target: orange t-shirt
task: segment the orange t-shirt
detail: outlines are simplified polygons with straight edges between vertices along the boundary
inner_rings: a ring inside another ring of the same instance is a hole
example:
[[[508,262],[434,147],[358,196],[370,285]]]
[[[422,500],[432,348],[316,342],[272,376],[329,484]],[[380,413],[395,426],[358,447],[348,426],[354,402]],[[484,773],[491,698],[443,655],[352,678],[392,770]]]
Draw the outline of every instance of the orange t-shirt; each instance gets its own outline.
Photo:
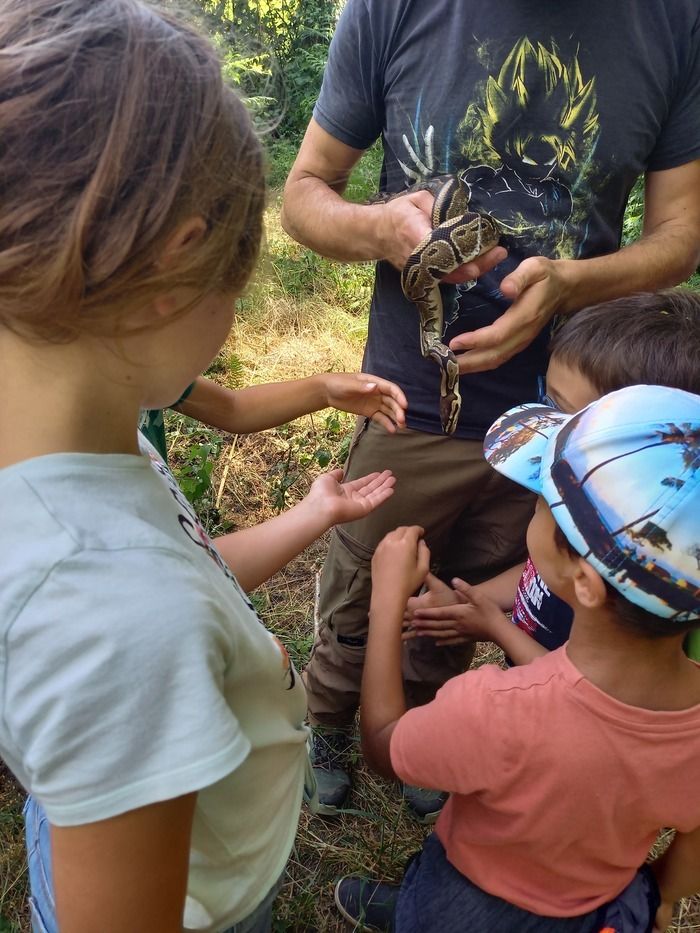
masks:
[[[449,680],[431,704],[408,711],[397,724],[391,740],[391,759],[396,774],[407,783],[451,792],[435,828],[451,864],[479,887],[524,909],[545,916],[575,916],[592,910],[621,893],[644,861],[660,827],[673,827],[685,833],[700,827],[700,705],[681,711],[651,711],[625,705],[599,690],[574,667],[563,647],[528,664],[505,671],[491,664]]]

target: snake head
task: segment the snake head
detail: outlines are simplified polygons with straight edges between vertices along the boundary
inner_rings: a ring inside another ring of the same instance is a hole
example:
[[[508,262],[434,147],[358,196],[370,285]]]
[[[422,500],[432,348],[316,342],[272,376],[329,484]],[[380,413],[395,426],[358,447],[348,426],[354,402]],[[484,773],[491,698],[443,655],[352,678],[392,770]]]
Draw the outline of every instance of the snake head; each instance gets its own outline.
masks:
[[[498,245],[502,232],[498,223],[491,215],[483,213],[471,212],[467,212],[463,218],[468,227],[476,232],[478,237],[480,250],[479,255],[489,250]]]

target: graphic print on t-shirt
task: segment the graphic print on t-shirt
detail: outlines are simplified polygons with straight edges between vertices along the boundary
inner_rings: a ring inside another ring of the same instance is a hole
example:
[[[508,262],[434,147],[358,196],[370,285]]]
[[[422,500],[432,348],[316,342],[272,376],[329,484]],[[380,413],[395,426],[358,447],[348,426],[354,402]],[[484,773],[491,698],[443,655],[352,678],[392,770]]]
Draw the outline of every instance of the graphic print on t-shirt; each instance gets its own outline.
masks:
[[[181,528],[189,540],[195,545],[203,549],[236,589],[245,604],[257,617],[257,613],[247,594],[241,587],[235,576],[221,556],[203,527],[189,501],[185,496],[165,463],[157,457],[149,453],[150,462],[155,471],[162,477],[179,508],[178,520]],[[287,684],[287,690],[292,690],[297,682],[297,674],[288,652],[280,640],[265,629],[267,634],[275,645],[281,656],[283,677]],[[258,618],[260,625],[264,628],[262,621]]]
[[[487,43],[476,54],[487,67],[488,77],[476,85],[474,99],[455,126],[447,126],[446,137],[455,139],[459,161],[470,166],[457,172],[469,189],[471,206],[494,216],[504,231],[502,242],[509,247],[542,253],[553,258],[575,257],[581,244],[574,232],[582,229],[589,199],[575,196],[590,188],[595,169],[593,157],[599,133],[595,77],[584,78],[577,53],[565,61],[553,39],[549,49],[524,37],[508,50],[499,67],[491,44]],[[432,123],[423,131],[419,128],[421,107],[416,108],[417,121],[412,128],[412,139],[403,134],[404,157],[397,159],[410,184],[451,169],[449,165],[438,166],[435,151],[435,129]],[[447,149],[446,160],[454,158]]]
[[[516,592],[512,614],[512,622],[532,637],[540,644],[549,650],[554,650],[562,645],[568,640],[573,619],[573,611],[570,606],[552,592],[538,573],[532,561],[528,559],[522,573]]]

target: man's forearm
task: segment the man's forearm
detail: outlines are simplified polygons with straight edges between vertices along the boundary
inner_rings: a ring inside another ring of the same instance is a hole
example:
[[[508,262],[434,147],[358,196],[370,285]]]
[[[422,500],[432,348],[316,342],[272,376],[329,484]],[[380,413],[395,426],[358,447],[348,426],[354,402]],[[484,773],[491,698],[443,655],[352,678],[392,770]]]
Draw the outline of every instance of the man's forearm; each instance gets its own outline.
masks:
[[[286,186],[284,204],[282,210],[282,224],[287,233],[297,241],[326,257],[343,261],[365,261],[383,259],[385,251],[382,238],[384,205],[365,205],[348,202],[335,190],[324,181],[316,177],[298,173],[291,176]]]
[[[652,291],[676,285],[693,273],[700,262],[700,244],[694,228],[683,223],[668,222],[634,243],[610,255],[591,259],[560,261],[566,264],[565,275],[568,282],[565,299],[557,310],[565,314],[588,306],[639,292]]]

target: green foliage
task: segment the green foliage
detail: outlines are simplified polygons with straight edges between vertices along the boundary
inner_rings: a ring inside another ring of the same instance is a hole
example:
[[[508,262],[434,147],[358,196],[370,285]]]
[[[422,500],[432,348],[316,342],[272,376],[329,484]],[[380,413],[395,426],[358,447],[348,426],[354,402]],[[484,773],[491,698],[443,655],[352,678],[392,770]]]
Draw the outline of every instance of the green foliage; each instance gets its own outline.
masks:
[[[643,177],[640,176],[635,183],[628,199],[623,221],[622,244],[626,245],[637,240],[641,236],[644,214],[644,188]]]
[[[227,530],[231,523],[223,522],[215,503],[215,494],[212,484],[212,474],[223,445],[223,438],[215,431],[207,428],[201,423],[175,412],[167,411],[165,415],[170,467],[181,489],[197,512],[209,534],[221,533]]]
[[[347,458],[354,420],[353,416],[333,411],[324,417],[322,426],[317,428],[312,418],[311,427],[304,427],[299,421],[284,425],[276,430],[277,436],[286,442],[286,448],[271,468],[270,479],[270,488],[275,511],[280,512],[287,506],[288,493],[302,476],[318,473],[318,467],[325,471],[341,467]]]
[[[222,48],[226,73],[246,97],[261,121],[276,128],[280,136],[298,136],[306,126],[319,90],[330,41],[335,26],[339,5],[338,0],[193,0],[207,17]]]

